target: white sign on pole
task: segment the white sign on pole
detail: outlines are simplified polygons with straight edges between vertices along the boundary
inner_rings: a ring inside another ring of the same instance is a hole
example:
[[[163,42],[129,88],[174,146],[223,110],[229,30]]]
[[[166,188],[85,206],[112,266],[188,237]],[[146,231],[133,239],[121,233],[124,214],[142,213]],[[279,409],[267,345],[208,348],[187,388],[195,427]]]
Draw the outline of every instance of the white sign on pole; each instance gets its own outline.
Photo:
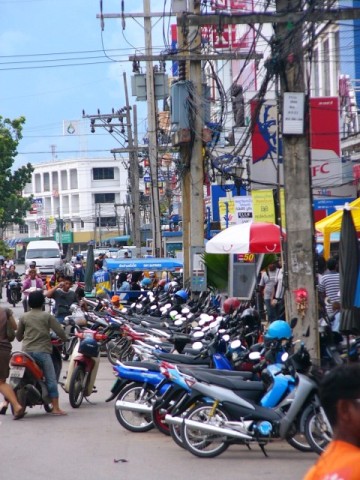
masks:
[[[240,196],[234,197],[235,205],[235,213],[236,223],[239,224],[245,223],[253,221],[253,209],[252,198],[249,194],[249,196]]]
[[[303,92],[299,93],[295,92],[284,92],[283,109],[283,129],[282,131],[283,135],[302,135],[304,132],[304,113],[305,95]]]

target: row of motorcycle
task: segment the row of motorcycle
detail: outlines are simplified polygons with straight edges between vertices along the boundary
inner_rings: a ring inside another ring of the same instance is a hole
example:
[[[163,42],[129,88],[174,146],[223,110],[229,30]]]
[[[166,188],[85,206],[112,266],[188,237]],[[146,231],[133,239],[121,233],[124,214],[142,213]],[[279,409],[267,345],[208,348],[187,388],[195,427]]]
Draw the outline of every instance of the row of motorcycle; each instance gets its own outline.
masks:
[[[94,301],[86,300],[89,310],[85,313],[75,308],[72,316],[67,319],[68,341],[64,344],[54,339],[54,363],[60,376],[62,359],[69,359],[67,374],[63,387],[73,408],[79,408],[84,400],[96,392],[95,381],[101,355],[106,355],[111,363],[116,378],[107,401],[114,401],[116,418],[122,427],[132,432],[144,432],[156,428],[163,434],[171,436],[175,443],[198,457],[216,457],[233,444],[258,445],[266,455],[265,445],[276,440],[285,440],[297,450],[321,453],[332,437],[331,427],[320,404],[318,393],[318,382],[323,369],[312,367],[308,351],[302,343],[294,342],[292,330],[296,323],[294,318],[289,324],[281,320],[274,321],[265,332],[256,310],[249,305],[232,298],[225,300],[220,315],[218,298],[204,293],[195,302],[184,289],[173,291],[143,292],[138,301],[127,309],[117,310],[103,300]],[[46,411],[52,411],[41,369],[24,352],[14,352],[11,361],[10,381],[24,407],[43,405]]]

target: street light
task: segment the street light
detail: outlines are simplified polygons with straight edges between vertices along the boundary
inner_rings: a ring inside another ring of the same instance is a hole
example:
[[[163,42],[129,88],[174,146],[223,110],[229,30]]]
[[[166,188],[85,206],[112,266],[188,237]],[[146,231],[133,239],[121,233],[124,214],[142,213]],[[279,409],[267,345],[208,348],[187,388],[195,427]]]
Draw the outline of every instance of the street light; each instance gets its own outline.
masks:
[[[240,163],[231,166],[227,169],[227,173],[233,178],[237,196],[241,196],[241,188],[243,185],[243,175],[245,171],[245,167]]]

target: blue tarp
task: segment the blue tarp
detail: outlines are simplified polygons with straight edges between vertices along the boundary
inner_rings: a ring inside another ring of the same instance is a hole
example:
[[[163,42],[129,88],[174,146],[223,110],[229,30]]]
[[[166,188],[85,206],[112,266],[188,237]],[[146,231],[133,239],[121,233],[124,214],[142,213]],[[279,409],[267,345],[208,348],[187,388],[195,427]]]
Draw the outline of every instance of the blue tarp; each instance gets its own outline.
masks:
[[[113,259],[109,258],[103,263],[109,272],[124,271],[174,271],[183,268],[183,263],[179,260],[167,258],[159,258],[137,259],[130,259],[126,260],[120,259]]]

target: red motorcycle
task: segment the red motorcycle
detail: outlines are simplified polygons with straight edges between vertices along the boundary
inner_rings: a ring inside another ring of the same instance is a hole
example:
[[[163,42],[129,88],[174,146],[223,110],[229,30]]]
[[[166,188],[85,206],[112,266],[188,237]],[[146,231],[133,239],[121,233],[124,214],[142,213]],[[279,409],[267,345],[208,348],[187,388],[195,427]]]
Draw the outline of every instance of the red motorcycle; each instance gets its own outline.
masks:
[[[14,390],[19,402],[25,411],[26,407],[43,406],[46,412],[51,412],[53,408],[49,397],[45,381],[44,373],[40,367],[30,355],[24,352],[18,351],[13,351],[10,361],[10,384]],[[62,361],[60,351],[62,347],[62,342],[59,338],[52,339],[53,349],[52,357],[58,381],[62,366]]]
[[[108,340],[107,334],[88,329],[82,332],[76,332],[75,334],[79,341],[75,347],[71,355],[66,380],[63,386],[64,390],[69,394],[69,402],[73,408],[79,408],[84,398],[88,397],[95,392],[94,385],[99,365],[100,357],[100,344],[97,342],[102,342]]]

